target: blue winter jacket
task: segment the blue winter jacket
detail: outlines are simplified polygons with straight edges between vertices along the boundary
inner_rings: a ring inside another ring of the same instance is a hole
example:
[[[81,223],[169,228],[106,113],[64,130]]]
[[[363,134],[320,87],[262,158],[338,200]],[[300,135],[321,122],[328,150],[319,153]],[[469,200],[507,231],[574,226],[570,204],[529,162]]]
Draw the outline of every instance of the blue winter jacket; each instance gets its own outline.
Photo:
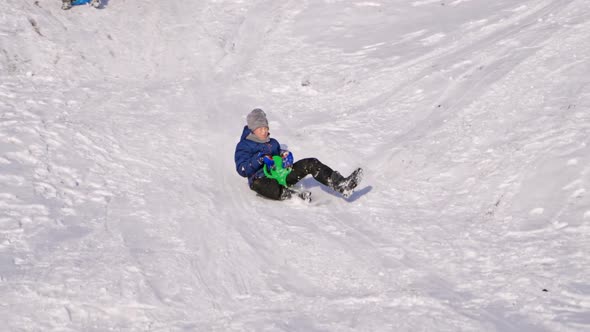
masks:
[[[263,170],[263,164],[259,159],[259,153],[271,155],[272,156],[280,154],[280,144],[276,139],[270,138],[269,142],[265,143],[256,142],[247,138],[252,132],[247,126],[245,126],[239,142],[237,143],[235,153],[235,163],[237,172],[243,177],[247,177],[250,187],[254,179],[265,177]]]

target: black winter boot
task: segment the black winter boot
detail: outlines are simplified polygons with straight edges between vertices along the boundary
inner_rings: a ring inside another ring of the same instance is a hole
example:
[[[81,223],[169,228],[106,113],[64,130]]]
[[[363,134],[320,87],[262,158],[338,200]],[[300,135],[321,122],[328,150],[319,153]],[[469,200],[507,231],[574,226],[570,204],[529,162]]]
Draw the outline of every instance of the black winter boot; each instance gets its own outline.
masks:
[[[352,195],[354,188],[356,188],[362,179],[363,171],[361,168],[358,168],[350,175],[345,179],[339,172],[335,171],[331,174],[329,183],[330,182],[329,186],[336,191],[342,194],[346,199]]]
[[[300,191],[294,190],[290,188],[283,188],[281,193],[280,200],[284,200],[292,198],[294,196],[298,197],[303,200],[307,202],[311,202],[311,192],[309,191]]]
[[[280,200],[286,200],[291,198],[293,193],[290,189],[286,188],[282,188],[281,193],[279,199]]]
[[[312,199],[311,197],[312,193],[309,191],[301,191],[297,193],[297,195],[298,197],[306,202],[310,203]]]

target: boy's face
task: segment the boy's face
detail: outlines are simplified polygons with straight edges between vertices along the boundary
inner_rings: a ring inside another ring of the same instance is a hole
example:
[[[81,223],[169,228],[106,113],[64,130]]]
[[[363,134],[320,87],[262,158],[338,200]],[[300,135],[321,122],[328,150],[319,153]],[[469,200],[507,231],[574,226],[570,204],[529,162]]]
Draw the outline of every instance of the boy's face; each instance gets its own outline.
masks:
[[[261,140],[265,140],[269,135],[269,128],[267,127],[259,127],[253,131],[254,135]]]

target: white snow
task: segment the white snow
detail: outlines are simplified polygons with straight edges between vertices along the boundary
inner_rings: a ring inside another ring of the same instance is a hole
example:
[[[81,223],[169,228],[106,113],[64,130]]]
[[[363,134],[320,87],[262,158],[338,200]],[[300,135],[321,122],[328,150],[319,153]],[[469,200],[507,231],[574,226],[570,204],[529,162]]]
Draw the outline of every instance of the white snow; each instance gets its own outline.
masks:
[[[586,0],[410,1],[270,1],[206,0],[189,2],[109,0],[101,11],[83,5],[64,12],[58,0],[7,0],[0,3],[0,322],[6,331],[590,331],[590,177],[590,8]],[[272,134],[298,158],[315,157],[345,174],[363,165],[366,177],[354,195],[346,201],[308,177],[300,185],[313,193],[314,202],[276,202],[257,197],[234,169],[233,154],[248,112],[257,106],[267,110]]]

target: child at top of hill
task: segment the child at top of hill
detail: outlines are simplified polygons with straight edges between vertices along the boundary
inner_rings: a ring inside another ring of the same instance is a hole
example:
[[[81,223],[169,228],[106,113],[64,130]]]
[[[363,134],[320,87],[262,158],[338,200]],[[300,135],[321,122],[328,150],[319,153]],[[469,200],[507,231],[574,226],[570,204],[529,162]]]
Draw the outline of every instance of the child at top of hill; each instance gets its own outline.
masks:
[[[67,10],[71,9],[73,5],[90,3],[90,5],[96,8],[100,8],[101,4],[100,0],[62,0],[62,8],[63,10]]]
[[[235,162],[237,172],[243,177],[247,177],[250,188],[262,196],[276,200],[284,200],[290,198],[295,194],[305,200],[310,200],[311,193],[306,191],[301,192],[295,191],[291,187],[308,175],[312,175],[315,180],[348,198],[362,178],[362,169],[358,168],[350,176],[345,178],[338,172],[333,170],[315,158],[307,158],[293,162],[292,152],[281,150],[279,142],[275,138],[270,138],[268,122],[264,110],[256,108],[247,115],[247,124],[244,128],[240,139],[235,150]],[[276,168],[288,170],[283,185],[271,175]]]

